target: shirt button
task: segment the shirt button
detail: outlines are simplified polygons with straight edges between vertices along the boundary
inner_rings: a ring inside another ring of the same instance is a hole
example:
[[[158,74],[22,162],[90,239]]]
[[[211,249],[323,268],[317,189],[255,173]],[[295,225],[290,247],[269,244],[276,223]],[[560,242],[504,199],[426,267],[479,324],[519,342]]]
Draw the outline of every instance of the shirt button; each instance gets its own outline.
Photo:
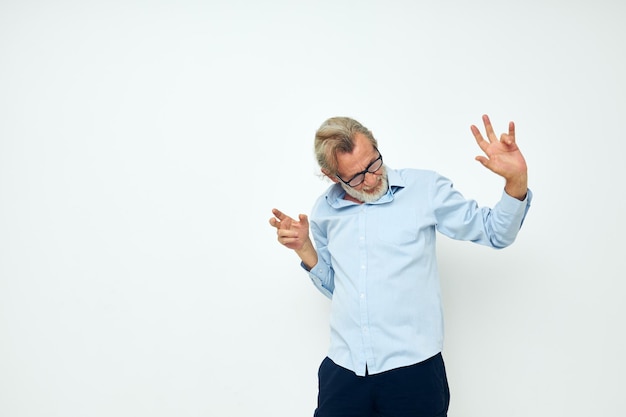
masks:
[[[367,333],[368,332],[368,328],[364,326],[362,329],[363,333]]]
[[[361,299],[364,299],[365,298],[365,294],[363,293],[361,293],[360,296]]]

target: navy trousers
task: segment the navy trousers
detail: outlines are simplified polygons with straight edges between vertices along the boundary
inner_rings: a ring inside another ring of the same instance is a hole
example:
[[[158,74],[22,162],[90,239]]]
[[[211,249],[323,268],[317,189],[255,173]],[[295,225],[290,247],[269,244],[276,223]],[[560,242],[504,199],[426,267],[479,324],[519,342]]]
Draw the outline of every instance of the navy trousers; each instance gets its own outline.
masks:
[[[319,368],[319,385],[318,406],[313,417],[446,417],[450,399],[449,389],[442,355],[438,354],[417,364],[363,377],[358,376],[353,372],[337,365],[326,357]]]

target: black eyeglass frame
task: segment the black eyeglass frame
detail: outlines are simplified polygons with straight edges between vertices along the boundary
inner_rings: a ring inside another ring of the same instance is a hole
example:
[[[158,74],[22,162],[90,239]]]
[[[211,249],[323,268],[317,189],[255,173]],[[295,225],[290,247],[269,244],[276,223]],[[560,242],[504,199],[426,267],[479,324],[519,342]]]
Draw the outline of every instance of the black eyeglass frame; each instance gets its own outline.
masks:
[[[369,164],[365,170],[358,173],[353,176],[350,180],[347,181],[343,180],[338,174],[334,175],[345,184],[353,188],[358,186],[364,182],[366,173],[370,173],[373,174],[377,171],[381,169],[383,165],[383,160],[382,155],[378,149],[375,146],[374,149],[378,152],[379,156],[373,161]],[[363,176],[357,184],[352,184],[353,181],[359,177],[359,176]],[[380,161],[380,165],[374,170],[369,170],[375,165]]]

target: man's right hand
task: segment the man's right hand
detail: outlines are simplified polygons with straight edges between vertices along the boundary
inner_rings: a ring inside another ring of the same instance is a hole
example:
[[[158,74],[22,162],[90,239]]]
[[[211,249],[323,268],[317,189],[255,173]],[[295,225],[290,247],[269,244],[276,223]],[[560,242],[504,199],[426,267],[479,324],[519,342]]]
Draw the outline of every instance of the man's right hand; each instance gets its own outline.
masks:
[[[309,225],[307,216],[303,214],[299,214],[299,221],[294,220],[293,218],[283,213],[277,209],[273,209],[272,212],[275,215],[269,221],[271,226],[275,227],[277,230],[278,241],[286,247],[297,251],[301,249],[309,238]]]
[[[299,214],[299,219],[298,221],[276,209],[273,209],[272,212],[275,216],[269,219],[269,224],[277,229],[277,241],[286,247],[295,251],[307,267],[311,268],[317,264],[317,253],[309,237],[309,226],[308,217],[303,214]]]

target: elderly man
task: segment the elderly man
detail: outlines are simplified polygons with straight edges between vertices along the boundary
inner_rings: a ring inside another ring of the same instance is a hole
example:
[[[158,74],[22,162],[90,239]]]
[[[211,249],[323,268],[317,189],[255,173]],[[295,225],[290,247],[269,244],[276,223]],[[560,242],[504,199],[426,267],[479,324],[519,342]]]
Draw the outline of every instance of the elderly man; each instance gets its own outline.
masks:
[[[485,155],[476,157],[484,166],[506,179],[501,199],[493,208],[479,207],[475,201],[465,199],[446,178],[432,171],[413,169],[391,169],[385,165],[376,140],[370,131],[354,119],[342,117],[330,118],[321,125],[315,135],[315,154],[322,172],[334,183],[317,200],[312,210],[310,224],[307,216],[301,213],[297,220],[274,208],[270,224],[276,228],[279,242],[296,253],[315,286],[332,301],[329,350],[319,369],[319,390],[316,417],[343,416],[446,417],[450,398],[443,358],[443,322],[435,243],[436,231],[453,239],[464,240],[502,249],[514,241],[530,206],[532,194],[527,188],[527,165],[516,143],[514,122],[509,123],[508,132],[497,137],[486,114],[483,118],[486,140],[476,126],[471,126],[472,133]]]

